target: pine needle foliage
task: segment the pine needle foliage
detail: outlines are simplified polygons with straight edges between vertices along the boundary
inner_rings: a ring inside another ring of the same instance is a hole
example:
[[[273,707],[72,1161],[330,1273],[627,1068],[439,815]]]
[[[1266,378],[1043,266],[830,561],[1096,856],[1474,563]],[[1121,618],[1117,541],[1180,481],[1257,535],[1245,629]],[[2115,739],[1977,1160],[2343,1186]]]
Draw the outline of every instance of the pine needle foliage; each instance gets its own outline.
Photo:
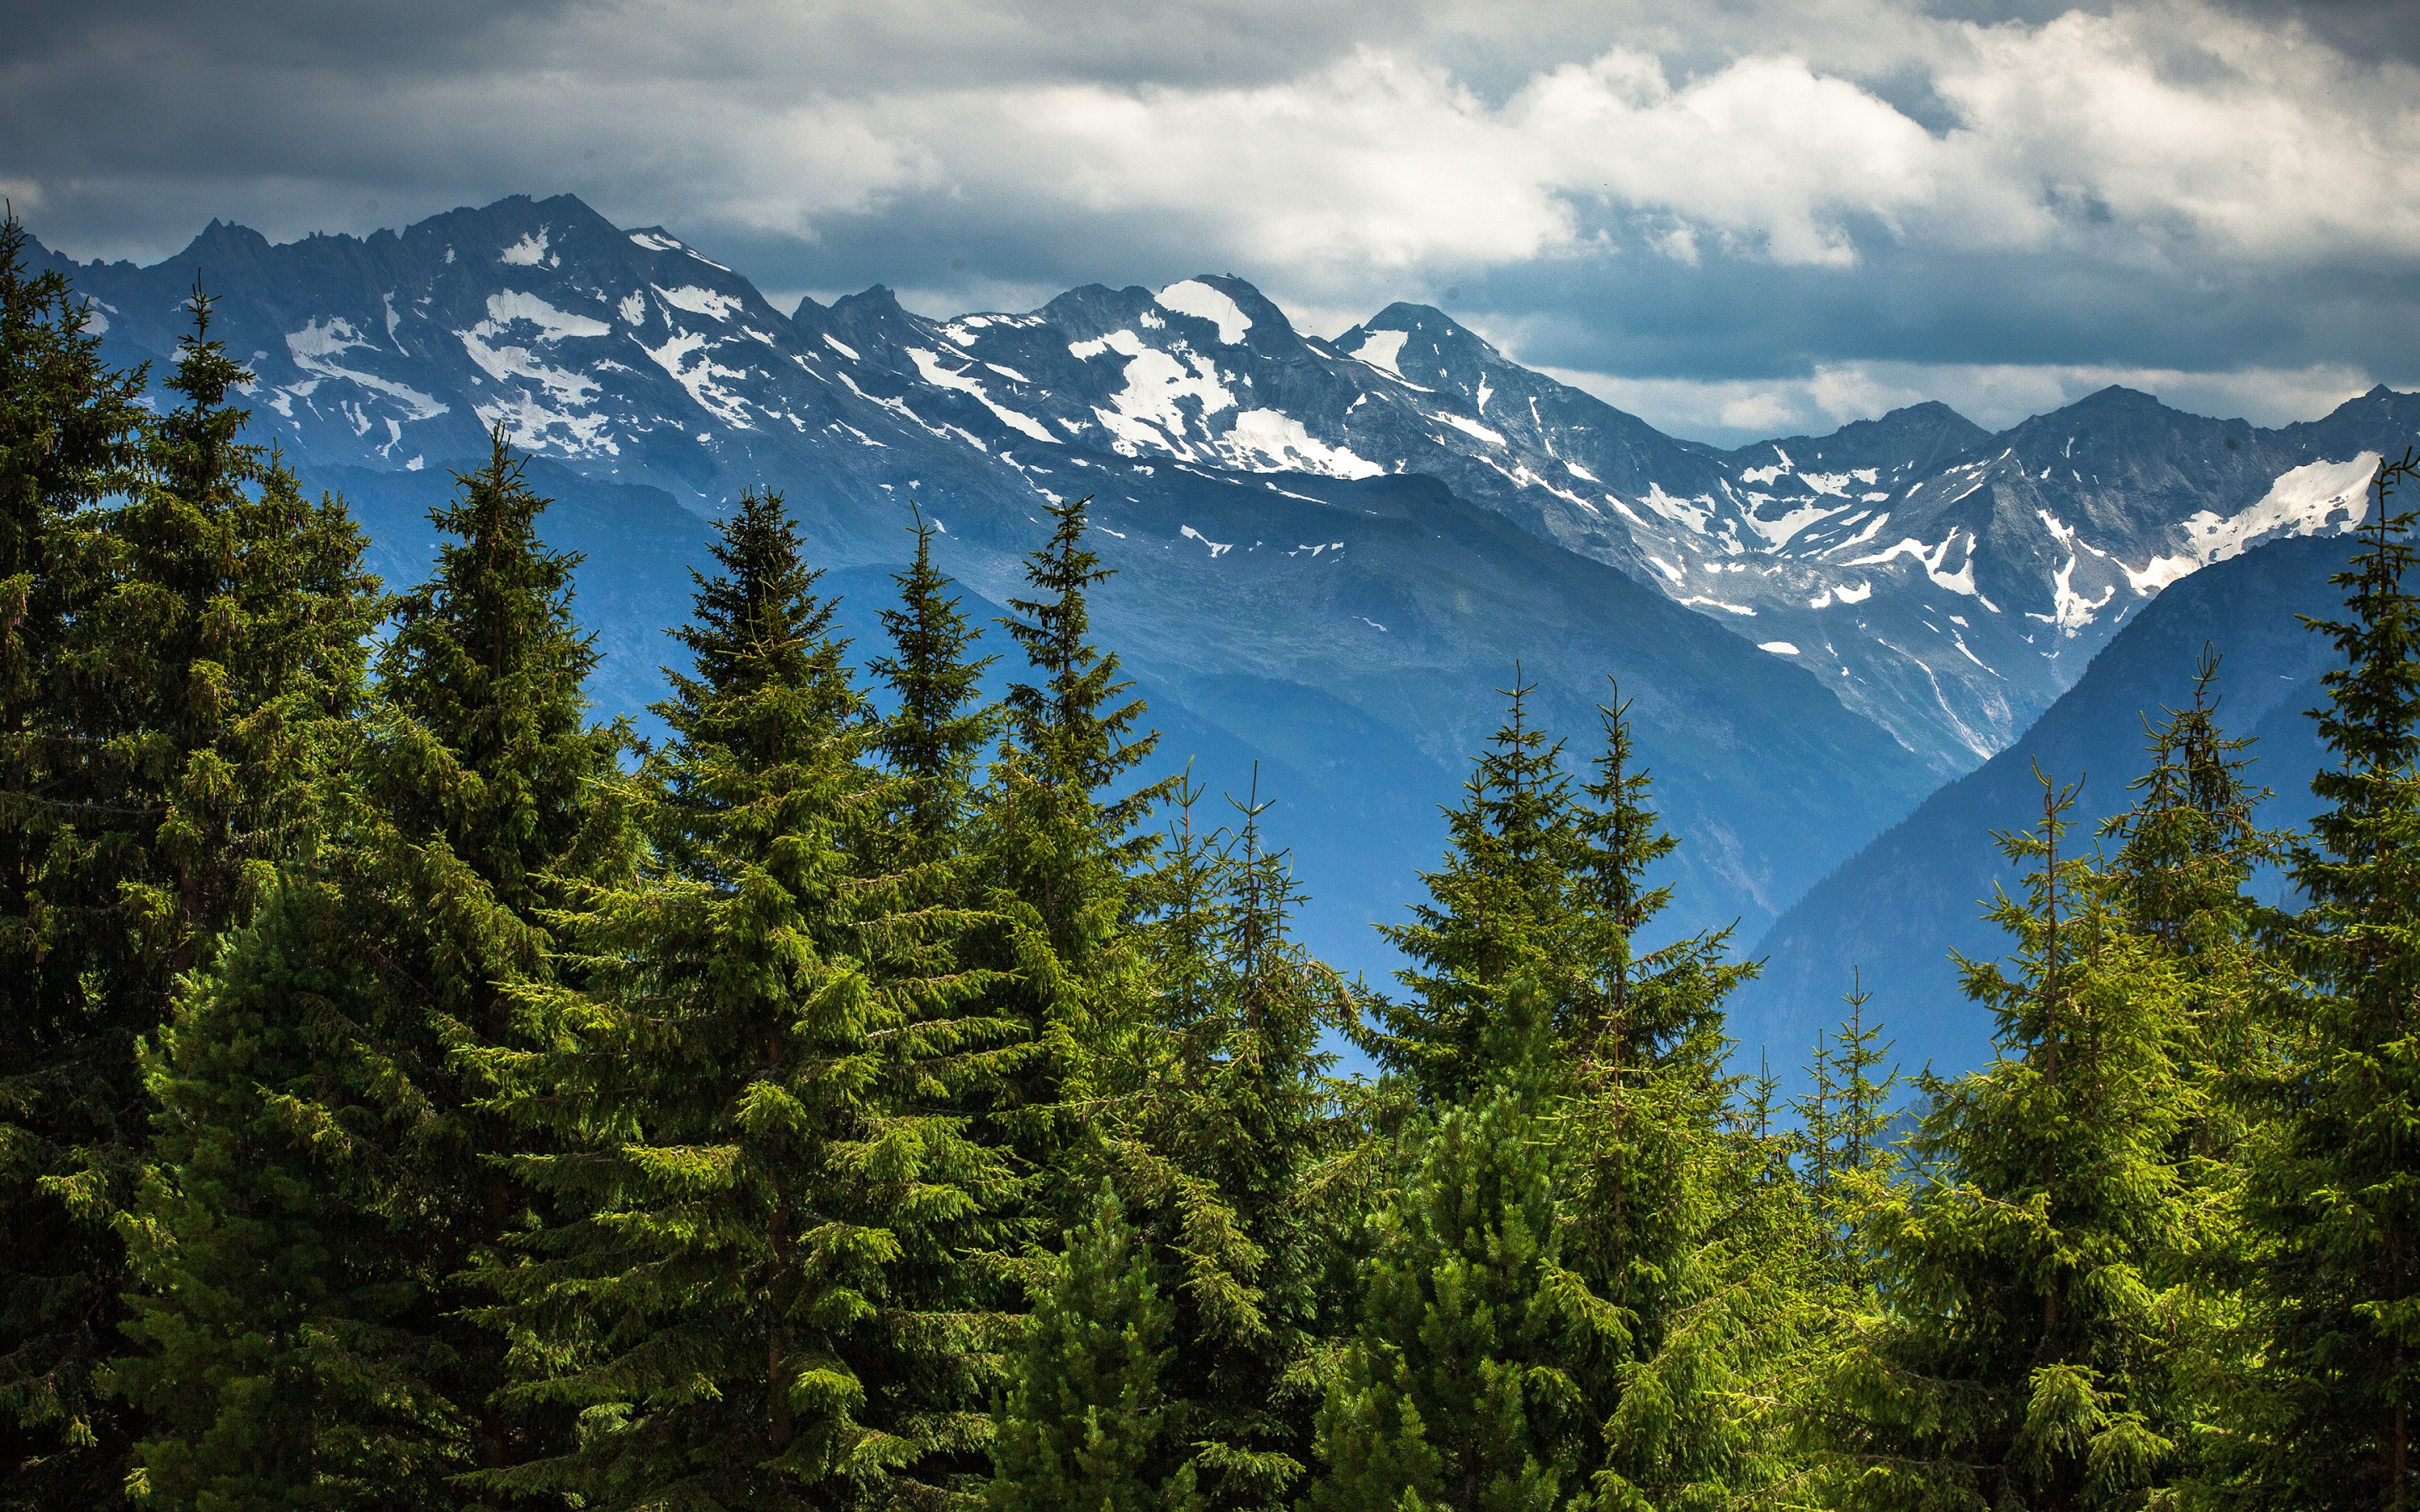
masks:
[[[2241,1503],[2330,1508],[2409,1507],[2415,1500],[2412,1405],[2420,1388],[2420,1297],[2413,1268],[2420,1252],[2420,1187],[2412,1131],[2420,1116],[2420,1022],[2412,1008],[2420,964],[2420,609],[2405,580],[2413,562],[2413,514],[2396,500],[2420,466],[2412,454],[2380,466],[2354,559],[2333,581],[2347,590],[2343,619],[2307,622],[2335,646],[2344,662],[2322,678],[2329,700],[2315,715],[2321,742],[2335,759],[2311,783],[2323,807],[2292,856],[2291,874],[2308,904],[2284,933],[2288,959],[2305,981],[2269,1103],[2272,1115],[2246,1158],[2245,1214],[2256,1250],[2261,1346],[2238,1408],[2222,1489]]]
[[[1181,1404],[1171,1403],[1162,1384],[1173,1310],[1154,1283],[1150,1262],[1111,1186],[1102,1186],[1087,1222],[1066,1234],[1054,1282],[1041,1299],[1028,1326],[1013,1390],[1001,1410],[994,1450],[996,1473],[986,1502],[997,1512],[1189,1512],[1203,1505],[1194,1488],[1194,1467],[1181,1450]]]
[[[180,402],[143,427],[138,452],[93,518],[91,576],[58,647],[68,695],[51,710],[58,778],[47,864],[74,895],[54,898],[63,958],[84,980],[81,1042],[86,1107],[114,1103],[107,1122],[40,1184],[81,1223],[109,1222],[130,1234],[144,1160],[141,1091],[151,1081],[137,1047],[168,1018],[180,977],[211,967],[224,937],[251,918],[285,871],[310,861],[330,826],[324,791],[364,693],[365,639],[384,606],[361,560],[364,543],[340,500],[307,501],[276,455],[241,440],[248,414],[230,398],[252,377],[210,333],[210,300],[197,288],[190,304],[194,328],[167,386]],[[147,1282],[142,1257],[94,1238],[83,1242],[85,1275],[113,1292]]]
[[[1156,748],[1158,733],[1140,729],[1146,704],[1131,693],[1115,653],[1102,653],[1091,639],[1089,594],[1112,575],[1086,545],[1088,497],[1051,506],[1052,534],[1026,562],[1029,596],[1012,597],[1001,625],[1024,654],[1032,680],[1011,684],[984,806],[984,906],[998,918],[985,965],[1013,976],[994,1011],[1022,1021],[1034,1047],[1032,1057],[1002,1089],[993,1113],[1047,1180],[1043,1212],[1066,1211],[1082,1198],[1072,1180],[1070,1113],[1095,1095],[1098,1057],[1141,1022],[1149,997],[1148,966],[1134,922],[1146,904],[1134,882],[1156,842],[1143,822],[1174,789],[1174,776],[1120,789]]]
[[[0,216],[0,1463],[8,1470],[0,1507],[91,1503],[108,1492],[125,1433],[93,1388],[93,1371],[112,1348],[124,1257],[107,1218],[132,1188],[132,1165],[147,1135],[136,1089],[132,1040],[150,1026],[156,1008],[147,996],[108,991],[93,973],[101,962],[122,962],[129,950],[108,859],[89,837],[123,822],[92,807],[103,798],[68,648],[72,630],[104,588],[96,505],[127,481],[139,446],[145,371],[117,372],[102,361],[85,301],[60,273],[28,269],[29,235],[12,211]]]
[[[1816,1437],[1834,1500],[1842,1507],[2133,1507],[2172,1477],[2181,1425],[2171,1392],[2172,1329],[2153,1282],[2154,1259],[2173,1250],[2182,1215],[2171,1146],[2194,1093],[2175,1065],[2182,1010],[2164,957],[2125,930],[2088,858],[2059,854],[2075,792],[2042,779],[2042,815],[2034,828],[1997,837],[2010,862],[2030,868],[2024,900],[1999,896],[1991,916],[2011,938],[2014,976],[1993,962],[1962,961],[1967,995],[1995,1014],[2000,1057],[1988,1069],[1950,1081],[1928,1075],[1917,1084],[1933,1105],[1910,1146],[1919,1170],[1874,1209],[1869,1223],[1884,1311],[1858,1327],[1816,1381]]]
[[[1459,807],[1447,810],[1448,852],[1439,870],[1420,873],[1431,901],[1413,904],[1410,923],[1379,925],[1379,933],[1415,964],[1396,975],[1412,997],[1376,1005],[1377,1032],[1368,1042],[1381,1064],[1404,1077],[1425,1103],[1441,1106],[1469,1094],[1484,1080],[1483,1047],[1516,977],[1531,983],[1555,962],[1569,923],[1571,875],[1575,846],[1569,777],[1560,769],[1562,745],[1536,724],[1528,707],[1536,685],[1520,681],[1517,671],[1513,687],[1497,690],[1508,700],[1505,718],[1474,764]]]
[[[1479,1512],[1541,1512],[1559,1506],[1584,1483],[1595,1439],[1584,1366],[1604,1350],[1627,1350],[1631,1319],[1572,1270],[1558,1210],[1555,1148],[1542,1116],[1552,1090],[1550,1007],[1527,986],[1505,994],[1486,1048],[1493,1076],[1481,1095],[1417,1123],[1406,1133],[1408,1178],[1373,1218],[1374,1252],[1365,1267],[1361,1322],[1318,1416],[1317,1451],[1324,1467],[1302,1504],[1311,1512],[1382,1512],[1441,1505]]]
[[[449,534],[431,582],[404,599],[378,662],[378,696],[323,789],[334,834],[293,895],[183,996],[163,1050],[146,1066],[173,1158],[155,1165],[126,1230],[136,1253],[139,1355],[119,1368],[134,1397],[162,1415],[135,1457],[159,1505],[201,1507],[223,1496],[345,1499],[369,1445],[387,1434],[396,1493],[434,1508],[471,1501],[431,1479],[467,1469],[495,1470],[535,1452],[549,1427],[504,1412],[505,1342],[472,1319],[465,1273],[534,1217],[530,1196],[503,1160],[521,1149],[519,1131],[488,1105],[494,1053],[545,1038],[512,986],[552,977],[551,940],[541,913],[568,885],[626,864],[614,732],[586,725],[582,679],[595,656],[570,619],[571,558],[546,549],[535,528],[546,501],[529,490],[499,433],[488,467],[458,478],[459,496],[431,517]],[[210,1164],[228,1148],[254,1149],[280,1183],[272,1205],[247,1182],[215,1180]],[[314,1341],[342,1336],[362,1355],[349,1381],[311,1365]],[[279,1102],[277,1119],[243,1117],[259,1097]],[[257,1349],[245,1319],[274,1329],[273,1349]],[[207,1396],[187,1390],[196,1381],[227,1383]]]
[[[883,980],[865,943],[881,919],[860,866],[861,832],[883,812],[890,784],[861,761],[874,732],[779,495],[747,493],[722,530],[717,576],[699,578],[695,618],[675,635],[693,660],[657,711],[674,733],[650,768],[645,821],[656,859],[635,883],[592,892],[564,926],[578,948],[585,990],[532,990],[561,1037],[506,1065],[507,1108],[546,1130],[551,1149],[514,1164],[565,1217],[520,1243],[525,1258],[486,1272],[533,1374],[513,1396],[578,1412],[579,1438],[570,1451],[478,1479],[495,1491],[570,1494],[591,1508],[870,1505],[948,1491],[918,1477],[928,1457],[981,1447],[980,1395],[995,1376],[1001,1322],[900,1305],[902,1269],[950,1265],[986,1241],[988,1214],[1015,1186],[1001,1157],[968,1139],[965,1119],[919,1107],[951,1100],[970,1026],[954,1011],[982,979]]]
[[[1285,854],[1265,849],[1260,823],[1269,805],[1253,793],[1233,804],[1235,825],[1203,833],[1192,821],[1202,786],[1186,782],[1150,885],[1156,907],[1145,927],[1158,988],[1148,1024],[1122,1045],[1105,1073],[1103,1166],[1113,1176],[1175,1309],[1166,1388],[1182,1405],[1195,1486],[1209,1507],[1281,1507],[1306,1465],[1319,1387],[1311,1378],[1327,1296],[1320,1240],[1340,1215],[1313,1175],[1355,1138],[1339,1109],[1320,1031],[1352,1021],[1352,990],[1289,936],[1289,920],[1302,898]]]

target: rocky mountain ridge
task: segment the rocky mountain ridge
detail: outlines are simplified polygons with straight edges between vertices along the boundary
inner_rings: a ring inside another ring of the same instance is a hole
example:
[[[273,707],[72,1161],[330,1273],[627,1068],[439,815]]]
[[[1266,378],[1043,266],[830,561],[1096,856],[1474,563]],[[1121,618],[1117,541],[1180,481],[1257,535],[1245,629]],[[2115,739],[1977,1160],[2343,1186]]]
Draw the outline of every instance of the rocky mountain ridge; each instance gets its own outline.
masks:
[[[1993,436],[1939,404],[1727,452],[1672,438],[1576,389],[1522,367],[1435,307],[1397,302],[1330,341],[1303,333],[1243,279],[1205,274],[1158,289],[1078,287],[1033,312],[931,318],[904,310],[887,288],[779,312],[748,281],[660,228],[618,229],[569,195],[449,212],[397,232],[271,245],[253,232],[216,223],[168,264],[76,266],[74,275],[135,350],[172,351],[194,275],[222,298],[223,330],[261,373],[261,398],[297,455],[325,465],[405,470],[471,451],[488,424],[504,423],[517,443],[601,479],[655,485],[710,513],[753,478],[807,478],[835,536],[859,536],[906,491],[951,501],[962,531],[1070,493],[1154,487],[1162,469],[1188,468],[1283,491],[1290,473],[1349,480],[1420,472],[1569,550],[1606,563],[1774,655],[1807,668],[1944,777],[1970,768],[2021,733],[2132,612],[2167,583],[2261,540],[2346,528],[2376,455],[2420,438],[2420,398],[2377,390],[2319,422],[2271,430],[2185,414],[2114,388]]]

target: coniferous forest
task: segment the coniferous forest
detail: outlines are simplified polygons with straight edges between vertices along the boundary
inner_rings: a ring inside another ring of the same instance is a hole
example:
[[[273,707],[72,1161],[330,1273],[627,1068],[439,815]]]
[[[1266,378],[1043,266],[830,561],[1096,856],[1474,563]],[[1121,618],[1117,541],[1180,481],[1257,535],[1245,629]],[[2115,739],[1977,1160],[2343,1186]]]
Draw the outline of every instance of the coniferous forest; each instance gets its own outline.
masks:
[[[2191,706],[2149,712],[2153,766],[2123,817],[2082,833],[2060,773],[1998,839],[2023,883],[1993,904],[2006,954],[1962,966],[2000,1055],[1969,1074],[1901,1073],[1851,980],[1838,1026],[1790,1076],[1736,1072],[1724,1001],[1755,968],[1727,934],[1659,931],[1665,834],[1614,687],[1594,730],[1539,729],[1516,675],[1418,908],[1385,931],[1411,967],[1379,987],[1331,971],[1288,934],[1300,892],[1254,794],[1202,792],[1089,628],[1085,504],[1064,503],[999,625],[964,614],[920,521],[877,645],[844,645],[809,548],[769,491],[738,501],[675,640],[659,737],[592,717],[570,557],[542,544],[538,498],[502,437],[433,519],[444,542],[428,582],[381,585],[341,499],[307,499],[275,453],[246,440],[245,372],[211,337],[206,296],[160,405],[145,373],[110,369],[67,282],[31,270],[13,220],[0,234],[0,1412],[8,1507],[775,1509],[1270,1512],[2409,1507],[2420,1365],[2420,638],[2407,460],[2381,468],[2331,623],[2319,816],[2304,834],[2270,829],[2210,660]],[[1381,1071],[1344,1078],[1320,1046],[1342,1036]]]

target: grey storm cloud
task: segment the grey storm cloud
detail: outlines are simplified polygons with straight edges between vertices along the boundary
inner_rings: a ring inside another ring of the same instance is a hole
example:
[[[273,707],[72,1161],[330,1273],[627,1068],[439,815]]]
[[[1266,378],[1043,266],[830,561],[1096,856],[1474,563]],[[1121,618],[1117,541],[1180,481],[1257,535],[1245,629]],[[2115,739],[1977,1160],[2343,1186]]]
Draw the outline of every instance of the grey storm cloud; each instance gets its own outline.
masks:
[[[1029,306],[1080,282],[1156,285],[1202,270],[1239,272],[1323,332],[1404,297],[1445,305],[1514,351],[1683,433],[1730,440],[1772,424],[1816,425],[1935,395],[1995,423],[2118,379],[2192,406],[2290,420],[2368,385],[2420,380],[2420,30],[2407,3],[2178,0],[2086,5],[1852,0],[1147,4],[834,4],[429,0],[336,7],[276,0],[224,8],[163,3],[0,6],[0,185],[44,242],[80,257],[164,256],[214,216],[284,238],[366,229],[511,193],[576,193],[622,224],[666,224],[773,291],[832,293],[883,281],[928,310]]]

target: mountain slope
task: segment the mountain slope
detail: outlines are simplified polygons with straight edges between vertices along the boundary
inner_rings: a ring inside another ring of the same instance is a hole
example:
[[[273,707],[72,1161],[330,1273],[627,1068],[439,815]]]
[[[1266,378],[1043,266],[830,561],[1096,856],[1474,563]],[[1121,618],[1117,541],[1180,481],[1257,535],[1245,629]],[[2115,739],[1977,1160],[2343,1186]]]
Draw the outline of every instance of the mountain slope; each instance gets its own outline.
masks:
[[[403,469],[467,452],[487,423],[598,478],[656,485],[709,514],[752,479],[814,479],[793,501],[837,542],[865,539],[908,488],[974,502],[966,528],[979,533],[1066,483],[1068,459],[1117,457],[1156,467],[1356,479],[1419,472],[1542,537],[1607,563],[1776,656],[1807,668],[1943,776],[1968,769],[2028,724],[2133,609],[2167,582],[2262,538],[2342,527],[2345,480],[2420,434],[2420,402],[2381,391],[2317,424],[2272,431],[2185,415],[2115,389],[1993,438],[1940,405],[1728,453],[1670,438],[1580,391],[1520,367],[1439,310],[1399,302],[1329,341],[1302,335],[1247,282],[1207,274],[1156,290],[1086,286],[1030,313],[930,319],[903,310],[887,289],[779,313],[744,279],[656,226],[625,232],[565,195],[464,209],[365,240],[325,236],[281,247],[217,224],[166,264],[71,269],[130,351],[166,353],[181,329],[175,307],[199,271],[225,295],[227,334],[260,368],[265,404],[296,454],[314,463]]]
[[[2083,783],[2074,814],[2076,844],[2087,846],[2098,821],[2130,807],[2129,783],[2149,769],[2145,719],[2190,701],[2195,664],[2206,643],[2223,655],[2221,722],[2230,733],[2257,736],[2251,779],[2273,790],[2263,823],[2299,823],[2314,809],[2307,786],[2321,759],[2307,710],[2322,698],[2318,677],[2335,663],[2333,649],[2294,617],[2339,612],[2342,592],[2326,581],[2347,563],[2350,544],[2332,538],[2276,542],[2205,570],[2164,592],[2115,636],[2076,682],[2021,739],[1973,773],[1946,786],[1795,903],[1755,947],[1767,963],[1762,979],[1743,992],[1731,1022],[1744,1045],[1765,1045],[1776,1064],[1797,1064],[1818,1032],[1835,1023],[1854,969],[1873,995],[1866,1012],[1885,1022],[1906,1065],[1934,1058],[1946,1069],[1970,1067],[1990,1056],[1989,1015],[1962,998],[1948,951],[1996,959],[2006,941],[1979,917],[1993,887],[2022,885],[1993,845],[1990,830],[2024,827],[2038,819],[2041,796],[2035,767],[2056,781]]]

